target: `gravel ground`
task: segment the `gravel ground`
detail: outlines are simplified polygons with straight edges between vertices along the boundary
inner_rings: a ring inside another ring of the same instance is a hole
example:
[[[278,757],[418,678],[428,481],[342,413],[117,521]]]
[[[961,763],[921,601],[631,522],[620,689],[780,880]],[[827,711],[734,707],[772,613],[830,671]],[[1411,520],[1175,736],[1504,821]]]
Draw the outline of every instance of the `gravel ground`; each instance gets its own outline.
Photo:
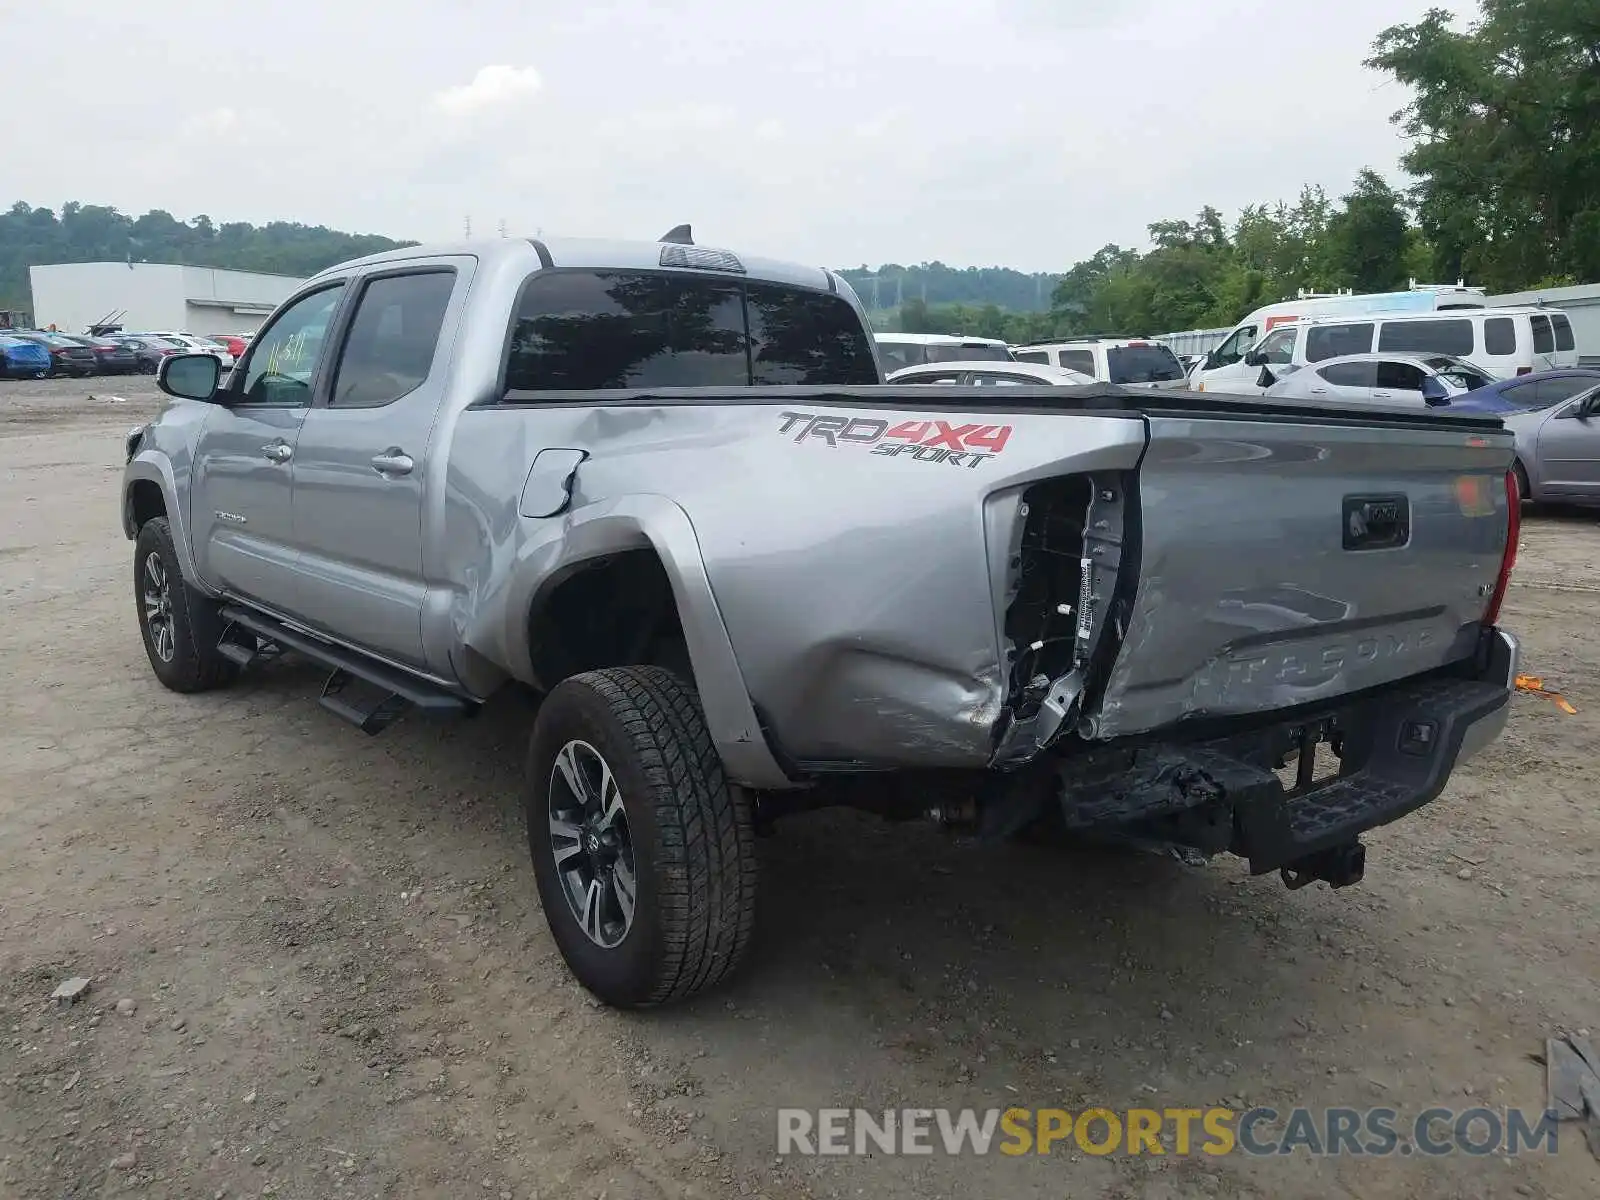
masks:
[[[1578,714],[1520,695],[1507,734],[1423,812],[1372,837],[1364,885],[1290,892],[1225,860],[1206,866],[1025,847],[984,848],[846,813],[798,820],[764,844],[765,900],[758,951],[735,985],[672,1011],[635,1017],[593,1007],[566,976],[539,914],[515,798],[530,709],[513,697],[464,724],[403,723],[372,740],[318,708],[315,670],[291,662],[223,692],[184,699],[154,683],[134,624],[130,549],[116,525],[121,433],[157,408],[148,379],[0,385],[0,1196],[599,1197],[1018,1197],[1594,1197],[1600,1168],[1572,1135],[1557,1154],[1485,1159],[1111,1157],[774,1159],[777,1106],[1387,1105],[1412,1115],[1431,1105],[1543,1107],[1542,1039],[1557,1029],[1600,1028],[1599,642],[1594,631],[1600,530],[1592,514],[1531,514],[1505,621],[1524,637],[1528,668],[1570,697]],[[51,989],[74,974],[93,979],[79,1004],[52,1009]]]

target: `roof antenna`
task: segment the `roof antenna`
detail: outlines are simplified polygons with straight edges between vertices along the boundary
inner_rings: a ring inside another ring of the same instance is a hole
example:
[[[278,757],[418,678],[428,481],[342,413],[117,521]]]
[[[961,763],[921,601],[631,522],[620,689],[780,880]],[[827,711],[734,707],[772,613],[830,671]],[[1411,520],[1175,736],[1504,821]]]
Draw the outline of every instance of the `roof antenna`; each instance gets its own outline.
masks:
[[[674,227],[661,237],[660,242],[671,244],[693,245],[691,226],[687,224],[681,224]]]

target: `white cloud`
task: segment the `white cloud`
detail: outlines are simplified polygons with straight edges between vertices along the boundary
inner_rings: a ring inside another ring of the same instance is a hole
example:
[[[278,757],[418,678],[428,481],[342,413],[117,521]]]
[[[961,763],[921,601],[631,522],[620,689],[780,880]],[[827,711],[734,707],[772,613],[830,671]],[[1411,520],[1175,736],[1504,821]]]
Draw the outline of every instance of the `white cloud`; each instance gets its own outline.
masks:
[[[512,104],[537,92],[543,84],[539,74],[533,67],[515,67],[503,65],[489,65],[480,68],[470,83],[449,88],[434,94],[433,101],[436,108],[452,116],[463,116]]]

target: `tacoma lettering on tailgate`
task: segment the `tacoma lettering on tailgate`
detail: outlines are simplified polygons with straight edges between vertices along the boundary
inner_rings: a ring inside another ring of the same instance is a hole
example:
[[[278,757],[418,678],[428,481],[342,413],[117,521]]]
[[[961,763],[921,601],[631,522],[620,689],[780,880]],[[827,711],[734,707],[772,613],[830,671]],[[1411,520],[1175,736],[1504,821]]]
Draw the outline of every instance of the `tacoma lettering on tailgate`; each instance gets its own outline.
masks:
[[[833,448],[856,446],[869,448],[871,453],[893,457],[905,455],[917,461],[974,468],[1002,452],[1012,432],[1012,426],[954,422],[933,418],[914,418],[894,424],[880,418],[835,416],[787,411],[781,413],[780,433],[801,444],[814,440]]]

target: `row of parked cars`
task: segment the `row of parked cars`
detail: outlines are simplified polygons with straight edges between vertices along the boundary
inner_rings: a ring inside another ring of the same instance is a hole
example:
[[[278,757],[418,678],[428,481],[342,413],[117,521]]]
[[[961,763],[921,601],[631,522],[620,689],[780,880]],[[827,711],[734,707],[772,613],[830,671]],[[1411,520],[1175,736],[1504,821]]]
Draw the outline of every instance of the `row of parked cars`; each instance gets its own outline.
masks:
[[[1073,386],[1099,382],[1146,389],[1183,389],[1390,406],[1448,407],[1452,411],[1496,413],[1517,439],[1516,477],[1524,499],[1600,505],[1600,369],[1580,367],[1569,332],[1553,366],[1538,349],[1503,375],[1462,354],[1408,350],[1349,349],[1370,345],[1418,345],[1437,338],[1461,350],[1468,335],[1486,336],[1489,348],[1544,345],[1534,318],[1566,324],[1563,314],[1518,313],[1507,319],[1494,309],[1489,314],[1415,318],[1313,319],[1280,325],[1237,360],[1242,369],[1219,387],[1215,354],[1200,358],[1185,377],[1184,365],[1169,347],[1153,340],[1104,338],[1015,347],[997,340],[946,335],[877,334],[888,383],[975,386]],[[1497,330],[1495,323],[1506,319],[1512,329]],[[1460,320],[1467,332],[1449,327]]]
[[[203,337],[179,331],[71,335],[52,330],[0,329],[0,377],[41,379],[53,376],[79,376],[154,373],[163,358],[182,353],[202,353],[216,356],[224,369],[231,368],[247,346],[250,335],[214,335]]]

